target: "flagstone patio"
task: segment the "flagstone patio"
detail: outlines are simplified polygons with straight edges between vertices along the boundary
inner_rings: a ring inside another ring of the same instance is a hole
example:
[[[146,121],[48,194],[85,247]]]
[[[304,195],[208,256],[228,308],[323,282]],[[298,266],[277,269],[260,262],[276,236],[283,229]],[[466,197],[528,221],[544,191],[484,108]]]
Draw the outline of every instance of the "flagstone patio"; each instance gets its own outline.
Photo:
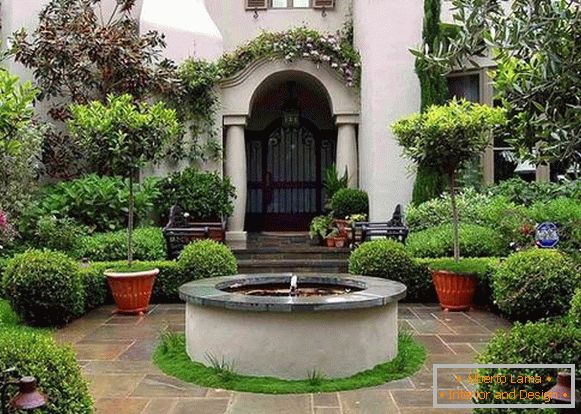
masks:
[[[289,395],[281,396],[243,393],[205,388],[185,383],[163,374],[151,361],[151,355],[160,331],[166,326],[175,331],[184,331],[184,306],[180,304],[153,305],[148,314],[142,317],[112,315],[113,306],[106,306],[93,311],[84,317],[55,332],[57,341],[72,343],[96,401],[96,413],[135,414],[275,414],[386,414],[390,413],[417,414],[443,413],[432,408],[432,363],[471,363],[496,329],[508,327],[508,322],[491,313],[476,310],[466,313],[442,312],[438,305],[400,304],[400,326],[411,330],[419,341],[427,347],[428,357],[424,367],[412,377],[372,388],[338,393]],[[443,387],[455,387],[459,384],[448,383],[444,380]],[[467,413],[471,410],[454,410],[454,414]]]

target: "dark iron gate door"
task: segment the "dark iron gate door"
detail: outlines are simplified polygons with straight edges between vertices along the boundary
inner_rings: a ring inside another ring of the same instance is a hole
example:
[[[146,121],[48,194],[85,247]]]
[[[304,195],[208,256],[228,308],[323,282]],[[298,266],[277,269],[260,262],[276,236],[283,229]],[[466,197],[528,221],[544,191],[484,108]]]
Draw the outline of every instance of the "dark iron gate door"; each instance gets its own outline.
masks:
[[[247,133],[248,189],[246,226],[248,231],[307,231],[311,218],[322,213],[325,200],[325,196],[322,181],[324,169],[333,163],[335,158],[335,134],[331,131],[325,132],[319,131],[303,120],[300,126],[295,128],[285,128],[279,122],[261,133]]]

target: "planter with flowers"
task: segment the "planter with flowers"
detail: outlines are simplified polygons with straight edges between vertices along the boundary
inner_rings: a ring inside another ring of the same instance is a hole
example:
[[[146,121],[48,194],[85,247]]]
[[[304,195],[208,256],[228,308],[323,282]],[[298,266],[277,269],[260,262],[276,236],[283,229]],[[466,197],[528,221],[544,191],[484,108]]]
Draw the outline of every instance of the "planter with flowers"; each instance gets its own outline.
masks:
[[[429,107],[426,112],[405,118],[395,123],[392,127],[399,144],[403,147],[405,155],[410,158],[417,164],[428,166],[449,178],[452,213],[454,257],[451,268],[432,269],[432,279],[442,307],[446,310],[465,310],[470,309],[477,283],[476,277],[469,272],[458,273],[457,268],[460,262],[459,235],[459,220],[456,196],[457,173],[462,166],[476,157],[485,149],[490,141],[492,130],[506,122],[504,109],[475,104],[464,100],[454,100],[445,105]]]
[[[126,94],[119,97],[110,95],[105,104],[97,101],[84,105],[71,105],[71,118],[68,125],[72,135],[81,148],[85,149],[89,156],[101,156],[106,149],[112,171],[127,178],[129,183],[127,241],[127,265],[106,270],[105,274],[117,305],[117,311],[123,313],[142,314],[147,310],[155,278],[160,270],[133,262],[133,244],[132,240],[134,219],[134,181],[139,174],[139,170],[146,162],[154,162],[165,158],[181,147],[181,140],[183,135],[174,110],[168,108],[162,103],[151,104],[144,103],[136,104],[131,96]]]

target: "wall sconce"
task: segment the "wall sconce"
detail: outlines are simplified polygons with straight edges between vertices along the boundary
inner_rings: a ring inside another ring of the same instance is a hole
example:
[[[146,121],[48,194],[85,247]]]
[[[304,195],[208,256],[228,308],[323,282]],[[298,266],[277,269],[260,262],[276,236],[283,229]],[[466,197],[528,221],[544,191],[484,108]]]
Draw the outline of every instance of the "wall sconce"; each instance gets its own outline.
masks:
[[[327,16],[326,7],[322,7],[322,11],[321,14],[324,19]]]

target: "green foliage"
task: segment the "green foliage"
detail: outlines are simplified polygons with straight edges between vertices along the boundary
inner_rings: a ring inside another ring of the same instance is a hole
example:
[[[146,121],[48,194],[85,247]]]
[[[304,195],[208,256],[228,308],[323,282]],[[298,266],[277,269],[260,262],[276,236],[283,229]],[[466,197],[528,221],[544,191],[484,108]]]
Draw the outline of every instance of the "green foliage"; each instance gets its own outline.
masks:
[[[105,231],[118,230],[126,227],[127,217],[127,209],[129,194],[127,181],[119,177],[102,177],[92,174],[81,178],[69,181],[63,181],[55,185],[45,187],[35,203],[25,210],[20,221],[20,231],[30,238],[36,237],[37,221],[44,216],[54,216],[58,219],[72,218],[80,224],[90,227],[100,232]],[[135,218],[137,223],[144,223],[153,209],[154,203],[159,195],[155,179],[146,179],[141,185],[134,185]]]
[[[351,254],[349,261],[349,273],[353,274],[377,277],[399,281],[407,286],[407,300],[412,301],[416,301],[433,297],[430,273],[425,265],[415,262],[412,257],[408,254],[402,244],[389,239],[383,240],[376,240],[363,243]]]
[[[184,248],[178,260],[179,267],[188,275],[190,280],[222,276],[233,275],[237,273],[237,261],[230,249],[226,246],[211,240],[203,240],[191,243]]]
[[[77,258],[86,258],[92,261],[109,261],[122,260],[127,254],[127,231],[116,231],[118,232],[98,233],[89,236],[85,236],[78,239],[76,249],[73,253]],[[133,235],[133,252],[135,260],[164,260],[167,256],[165,240],[161,229],[154,227],[136,228]]]
[[[493,257],[504,256],[508,251],[508,246],[498,235],[495,230],[490,228],[476,225],[466,224],[461,224],[459,231],[459,245],[464,257]],[[451,225],[443,225],[437,227],[410,233],[406,241],[406,249],[413,257],[428,257],[435,258],[453,256],[453,238]]]
[[[417,170],[412,195],[412,205],[418,206],[423,203],[438,197],[447,190],[448,186],[446,178],[440,173],[422,165],[419,165]]]
[[[256,377],[244,376],[234,373],[224,376],[222,371],[209,367],[197,362],[193,362],[186,352],[185,345],[185,334],[177,335],[164,335],[161,342],[154,352],[154,361],[159,368],[167,374],[174,376],[183,381],[197,384],[205,387],[226,389],[244,392],[271,394],[311,393],[331,392],[369,387],[379,385],[412,375],[420,368],[426,357],[425,349],[409,335],[399,334],[398,354],[392,361],[378,365],[369,370],[363,371],[350,377],[336,379],[320,378],[314,383],[309,378],[302,380],[286,380],[270,377]],[[323,374],[319,372],[319,377]]]
[[[83,378],[73,350],[68,346],[57,345],[50,335],[41,331],[14,327],[6,329],[0,329],[0,372],[15,366],[19,375],[33,376],[37,379],[39,390],[48,396],[48,405],[40,411],[47,414],[89,414],[93,412],[93,401],[88,389],[87,383]]]
[[[567,197],[581,201],[581,180],[575,180],[563,183],[547,182],[527,182],[518,177],[512,179],[503,181],[493,186],[488,188],[488,192],[494,195],[506,196],[509,200],[519,205],[529,206],[535,203],[547,202],[560,197]]]
[[[8,301],[0,299],[0,333],[4,329],[8,327],[16,326],[20,320],[17,315],[13,310]]]
[[[453,272],[459,274],[465,274],[477,276],[479,278],[484,278],[486,277],[491,265],[498,264],[498,259],[494,258],[466,258],[462,259],[458,262],[456,262],[451,258],[439,258],[435,259],[429,259],[425,262],[428,266],[430,270],[443,270]]]
[[[14,139],[20,129],[28,127],[33,117],[33,112],[32,103],[37,93],[30,82],[19,83],[19,78],[15,76],[11,76],[6,70],[0,68],[0,96],[2,99],[2,106],[0,106],[0,149],[4,155],[11,156],[17,156],[21,149],[21,145],[18,141]]]
[[[76,249],[77,245],[79,239],[87,234],[88,230],[86,226],[79,225],[75,220],[68,217],[62,218],[58,218],[54,216],[44,216],[37,221],[35,234],[31,242],[35,247],[66,252],[70,252]]]
[[[330,215],[320,215],[322,216],[317,216],[313,218],[310,224],[310,228],[309,233],[311,239],[314,239],[315,237],[326,238],[331,229],[331,226],[334,218]]]
[[[348,182],[348,172],[346,167],[343,176],[338,176],[338,173],[336,169],[336,165],[332,164],[327,168],[325,169],[324,174],[323,185],[325,189],[327,199],[331,200],[335,193],[341,189],[347,188]]]
[[[190,215],[190,219],[201,221],[221,221],[233,213],[233,201],[236,197],[236,190],[228,177],[223,177],[216,172],[207,172],[191,167],[180,172],[174,173],[160,181],[159,186],[161,194],[159,205],[162,213],[167,214],[171,206],[177,204]]]
[[[576,290],[571,301],[568,315],[571,322],[578,324],[581,320],[581,287],[576,289]]]
[[[79,275],[77,263],[63,253],[37,250],[32,250],[15,256],[9,263],[2,280],[3,288],[14,309],[23,320],[30,324],[43,326],[60,325],[83,313],[84,307],[84,298],[83,285]]]
[[[333,196],[331,200],[331,206],[334,218],[344,219],[353,214],[363,214],[368,215],[369,211],[369,200],[366,192],[358,189],[345,188],[337,191]]]
[[[557,321],[552,323],[548,322],[542,322],[522,324],[516,323],[509,331],[499,330],[488,344],[483,352],[478,358],[477,362],[481,364],[576,364],[576,376],[581,375],[581,329],[579,325],[567,324]],[[558,369],[553,368],[549,369],[534,368],[530,369],[494,369],[488,368],[478,370],[479,375],[526,375],[537,375],[544,379],[541,384],[519,384],[519,389],[538,392],[546,392],[555,384],[554,380],[549,384],[545,379],[549,376],[556,380]],[[514,385],[507,381],[504,385],[494,381],[490,383],[478,383],[478,390],[482,392],[512,391]],[[522,409],[488,409],[484,408],[476,410],[477,413],[488,414],[514,414],[523,413]],[[519,399],[517,394],[517,400],[508,399],[501,401],[495,399],[495,403],[525,403],[529,401]],[[537,399],[534,403],[541,403]],[[486,403],[492,403],[489,399]]]
[[[497,269],[493,277],[493,293],[497,304],[500,310],[514,320],[535,320],[546,317],[562,315],[566,313],[576,288],[581,286],[581,275],[575,268],[573,263],[569,257],[556,250],[532,249],[510,255]]]

